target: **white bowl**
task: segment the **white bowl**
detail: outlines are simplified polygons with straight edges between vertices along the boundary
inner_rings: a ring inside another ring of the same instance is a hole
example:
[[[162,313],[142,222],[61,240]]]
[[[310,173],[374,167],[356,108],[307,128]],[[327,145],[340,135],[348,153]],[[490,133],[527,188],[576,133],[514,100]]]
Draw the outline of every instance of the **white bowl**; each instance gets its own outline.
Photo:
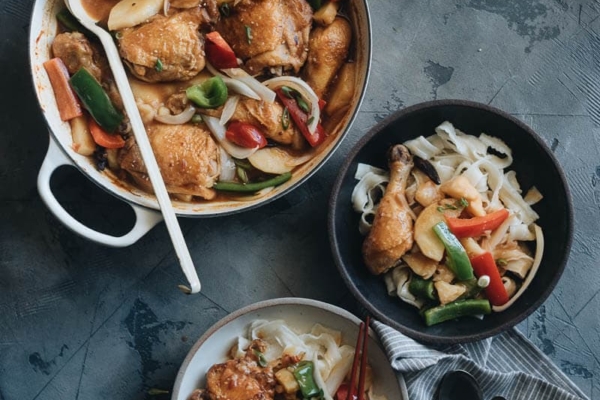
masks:
[[[314,300],[298,298],[281,298],[256,303],[243,308],[225,317],[208,330],[194,345],[184,360],[176,378],[172,394],[172,400],[187,400],[194,389],[206,387],[205,375],[212,365],[226,361],[228,352],[239,335],[245,335],[249,324],[256,319],[283,319],[293,329],[307,333],[316,322],[327,327],[341,331],[343,343],[354,346],[356,342],[360,319],[347,311],[335,306]],[[373,393],[386,396],[389,400],[402,400],[400,384],[374,332],[370,331],[368,358],[373,371]]]

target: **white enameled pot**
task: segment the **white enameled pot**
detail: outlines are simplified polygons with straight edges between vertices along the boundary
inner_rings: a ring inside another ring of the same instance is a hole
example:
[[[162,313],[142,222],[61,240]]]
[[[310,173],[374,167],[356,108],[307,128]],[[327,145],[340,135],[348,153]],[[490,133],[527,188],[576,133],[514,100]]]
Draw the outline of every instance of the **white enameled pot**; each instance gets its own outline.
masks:
[[[120,180],[108,172],[99,172],[91,158],[79,155],[73,149],[69,124],[60,120],[53,92],[42,63],[51,57],[50,46],[57,31],[56,12],[64,7],[62,0],[37,0],[34,5],[29,38],[31,70],[36,93],[50,132],[50,145],[38,177],[38,189],[42,199],[56,217],[68,228],[88,239],[108,246],[121,247],[128,246],[135,242],[162,220],[157,201],[154,196]],[[366,0],[360,1],[347,1],[349,12],[353,15],[355,38],[358,50],[355,58],[358,66],[358,79],[355,99],[348,114],[339,126],[335,139],[325,145],[318,155],[295,171],[293,178],[261,198],[247,201],[217,201],[202,203],[189,203],[173,200],[173,206],[178,216],[195,217],[220,216],[252,209],[282,196],[300,185],[321,167],[337,148],[348,131],[355,118],[364,95],[370,70],[371,52],[371,28],[368,8]],[[92,181],[115,196],[129,203],[135,212],[136,222],[131,231],[120,237],[103,234],[87,227],[68,214],[59,203],[51,190],[50,181],[53,172],[61,165],[75,166]]]

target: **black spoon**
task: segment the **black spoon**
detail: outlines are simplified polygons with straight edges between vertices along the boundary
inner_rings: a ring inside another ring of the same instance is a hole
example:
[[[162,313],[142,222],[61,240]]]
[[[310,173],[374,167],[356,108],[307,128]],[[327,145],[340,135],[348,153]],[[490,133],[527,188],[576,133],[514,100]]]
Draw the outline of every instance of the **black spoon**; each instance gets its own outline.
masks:
[[[483,393],[478,383],[470,373],[462,370],[458,370],[448,372],[444,375],[439,385],[437,393],[437,400],[483,400]],[[496,396],[491,400],[506,400],[503,396]]]
[[[437,400],[461,400],[465,399],[474,400],[483,400],[483,394],[479,385],[473,376],[465,371],[458,370],[447,372],[443,377],[438,388]]]

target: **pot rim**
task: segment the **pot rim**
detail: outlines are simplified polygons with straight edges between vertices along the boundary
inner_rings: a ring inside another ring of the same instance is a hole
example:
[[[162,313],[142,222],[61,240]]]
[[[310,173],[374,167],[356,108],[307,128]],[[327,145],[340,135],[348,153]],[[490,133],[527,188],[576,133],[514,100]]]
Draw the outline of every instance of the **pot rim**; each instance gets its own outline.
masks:
[[[49,12],[53,10],[61,0],[35,0],[30,20],[29,39],[29,60],[32,83],[37,96],[38,103],[50,135],[50,140],[55,141],[61,151],[80,172],[102,189],[119,199],[129,204],[143,207],[152,210],[161,210],[154,195],[146,193],[131,185],[125,186],[123,182],[91,168],[89,157],[78,155],[66,145],[56,131],[63,121],[55,121],[49,111],[55,111],[56,107],[52,104],[45,102],[42,95],[46,82],[41,82],[36,69],[43,69],[37,53],[40,49],[40,43],[47,35],[44,31],[46,25],[42,23]],[[228,201],[219,206],[210,206],[210,203],[191,203],[172,200],[176,215],[184,217],[213,217],[230,215],[254,209],[276,200],[286,195],[303,184],[325,164],[339,147],[349,132],[359,112],[366,93],[370,76],[372,60],[372,32],[371,19],[368,0],[361,0],[363,17],[356,27],[361,29],[360,35],[355,38],[361,45],[361,59],[364,76],[360,75],[362,86],[356,95],[353,109],[350,114],[345,117],[343,129],[338,132],[338,136],[333,142],[321,158],[296,180],[284,185],[272,195],[246,203],[242,201]]]

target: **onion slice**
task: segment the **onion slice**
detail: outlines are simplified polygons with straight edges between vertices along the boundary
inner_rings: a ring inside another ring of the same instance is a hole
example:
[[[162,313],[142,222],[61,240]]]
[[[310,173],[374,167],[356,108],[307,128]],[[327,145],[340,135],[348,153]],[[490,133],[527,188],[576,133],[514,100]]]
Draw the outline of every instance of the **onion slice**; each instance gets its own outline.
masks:
[[[256,100],[261,100],[261,98],[256,91],[252,90],[249,85],[237,79],[231,78],[223,74],[217,69],[213,66],[210,63],[206,62],[206,67],[212,75],[221,77],[228,88],[229,89],[235,92]],[[259,84],[261,83],[257,81]]]
[[[253,99],[257,100],[261,100],[261,97],[253,90],[249,86],[238,80],[231,78],[225,76],[222,78],[227,87],[232,91]]]
[[[540,226],[533,224],[536,238],[536,250],[533,264],[525,280],[522,284],[518,291],[513,295],[508,302],[500,306],[493,306],[492,309],[495,312],[500,312],[505,310],[513,304],[523,293],[527,289],[534,277],[540,265],[544,249],[544,241],[543,232]]]
[[[269,88],[252,76],[247,73],[247,72],[240,68],[231,68],[227,69],[222,69],[223,72],[230,77],[240,81],[245,84],[257,94],[264,102],[274,103],[276,95],[274,91]]]
[[[157,114],[154,119],[164,124],[177,125],[183,124],[189,121],[194,116],[196,109],[190,104],[184,111],[179,114],[175,115],[161,115]]]
[[[231,118],[235,112],[236,109],[239,101],[239,96],[230,96],[227,100],[224,106],[220,119],[220,124],[224,126]]]
[[[226,130],[225,126],[221,125],[218,118],[205,115],[202,115],[203,120],[211,132],[225,151],[233,157],[239,159],[245,159],[258,150],[258,147],[252,148],[247,148],[237,145],[226,139]]]
[[[221,171],[219,177],[219,181],[234,181],[236,173],[236,166],[231,156],[221,147],[220,149],[220,153]]]
[[[221,77],[222,78],[226,76],[220,72],[220,71],[207,61],[205,62],[205,66],[207,69],[212,75]]]
[[[309,118],[310,122],[307,126],[311,134],[315,132],[320,119],[319,98],[311,87],[304,81],[298,77],[286,76],[282,76],[280,77],[276,77],[263,82],[264,85],[271,89],[275,89],[286,86],[300,93],[301,96],[310,103],[311,111]]]

